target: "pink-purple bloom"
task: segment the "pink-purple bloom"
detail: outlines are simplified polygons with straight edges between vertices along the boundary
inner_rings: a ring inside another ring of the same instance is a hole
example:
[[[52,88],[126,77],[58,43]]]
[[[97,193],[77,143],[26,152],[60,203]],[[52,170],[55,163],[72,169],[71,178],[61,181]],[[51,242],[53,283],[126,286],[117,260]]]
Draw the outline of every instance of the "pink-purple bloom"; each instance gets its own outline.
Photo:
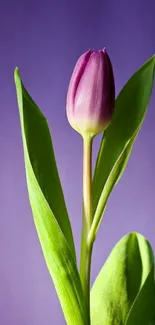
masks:
[[[99,133],[104,131],[107,127],[111,121],[113,115],[115,103],[115,87],[114,80],[113,71],[110,59],[105,49],[97,51],[88,50],[85,54],[81,55],[76,64],[71,78],[68,90],[66,110],[68,119],[71,126],[83,136],[94,136]]]

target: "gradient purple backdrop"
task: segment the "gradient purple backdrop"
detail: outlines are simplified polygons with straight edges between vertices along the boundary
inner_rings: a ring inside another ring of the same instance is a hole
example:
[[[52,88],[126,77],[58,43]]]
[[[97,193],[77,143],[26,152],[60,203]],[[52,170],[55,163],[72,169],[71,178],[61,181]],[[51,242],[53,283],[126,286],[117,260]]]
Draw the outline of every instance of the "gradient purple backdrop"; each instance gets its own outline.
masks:
[[[155,40],[154,36],[155,24],[154,14],[155,10],[155,0],[150,1],[132,0],[128,1],[122,0],[112,1],[70,0],[52,1],[20,0],[8,1],[0,1],[0,128],[0,146],[1,150],[0,165],[0,325],[42,325],[61,324],[65,323],[53,285],[45,265],[33,221],[28,199],[24,168],[20,126],[13,77],[13,72],[15,65],[19,67],[25,86],[48,119],[52,134],[56,157],[73,229],[77,251],[79,256],[81,221],[81,196],[82,180],[80,176],[82,169],[82,141],[79,135],[70,128],[65,113],[65,102],[68,83],[75,63],[78,57],[89,48],[96,49],[106,47],[113,63],[117,93],[137,68],[155,52]],[[102,223],[94,250],[93,256],[92,281],[94,280],[114,244],[126,233],[133,230],[139,231],[149,239],[155,250],[155,238],[154,233],[155,223],[155,92],[154,90],[146,119],[135,145],[134,149],[124,176],[113,192],[109,200],[105,218]],[[94,144],[94,158],[100,141],[99,135]]]

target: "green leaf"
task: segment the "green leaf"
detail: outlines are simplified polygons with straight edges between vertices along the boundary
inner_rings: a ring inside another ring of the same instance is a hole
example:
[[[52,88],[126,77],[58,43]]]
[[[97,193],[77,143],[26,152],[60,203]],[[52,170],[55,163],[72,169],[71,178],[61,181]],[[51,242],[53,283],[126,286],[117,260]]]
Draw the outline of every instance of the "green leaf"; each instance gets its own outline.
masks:
[[[22,83],[17,69],[15,69],[15,80],[20,117],[25,161],[26,174],[29,197],[35,224],[38,234],[48,269],[54,283],[66,320],[69,325],[84,325],[88,323],[88,316],[81,283],[75,259],[75,253],[71,229],[59,178],[49,131],[46,119],[29,95]]]
[[[136,131],[126,145],[123,150],[121,154],[114,165],[111,171],[107,181],[104,187],[97,207],[93,222],[88,238],[91,241],[95,239],[98,229],[102,219],[102,216],[106,207],[106,204],[109,196],[114,186],[118,181],[123,173],[123,172],[125,168],[132,149],[133,144],[143,121],[142,121]]]
[[[74,246],[72,233],[68,215],[61,186],[56,164],[53,147],[51,139],[50,133],[46,119],[42,113],[31,98],[26,90],[22,84],[17,69],[15,72],[15,77],[17,92],[19,109],[23,136],[25,139],[30,162],[32,166],[33,171],[38,183],[40,188],[60,227],[68,243],[72,253],[75,259],[75,250]]]
[[[152,249],[148,241],[141,235],[137,233],[130,233],[125,236],[116,244],[99,274],[91,290],[91,324],[94,325],[142,325],[151,325],[155,320],[155,293],[154,270],[154,258]]]
[[[93,204],[93,215],[95,215],[94,219],[99,219],[93,221],[94,223],[93,227],[97,229],[101,220],[105,207],[105,203],[112,189],[122,175],[128,161],[134,142],[139,131],[145,116],[149,102],[153,84],[155,65],[155,56],[153,56],[134,74],[121,91],[116,101],[115,112],[111,123],[109,127],[105,132],[101,142],[94,173],[92,190]],[[105,194],[105,186],[110,189]],[[115,178],[111,178],[111,173],[115,174]]]

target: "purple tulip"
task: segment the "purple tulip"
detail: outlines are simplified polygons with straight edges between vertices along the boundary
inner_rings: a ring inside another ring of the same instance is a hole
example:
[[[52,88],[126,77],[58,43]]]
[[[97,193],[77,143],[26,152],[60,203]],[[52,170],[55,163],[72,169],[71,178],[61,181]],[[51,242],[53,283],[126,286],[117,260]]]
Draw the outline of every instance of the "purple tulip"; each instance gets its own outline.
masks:
[[[94,51],[90,50],[83,54],[78,60],[75,66],[70,82],[67,97],[67,115],[69,122],[74,129],[80,133],[83,137],[88,136],[92,137],[99,133],[104,131],[107,127],[111,121],[113,115],[115,102],[115,88],[113,72],[111,62],[109,57],[104,47],[104,50]]]

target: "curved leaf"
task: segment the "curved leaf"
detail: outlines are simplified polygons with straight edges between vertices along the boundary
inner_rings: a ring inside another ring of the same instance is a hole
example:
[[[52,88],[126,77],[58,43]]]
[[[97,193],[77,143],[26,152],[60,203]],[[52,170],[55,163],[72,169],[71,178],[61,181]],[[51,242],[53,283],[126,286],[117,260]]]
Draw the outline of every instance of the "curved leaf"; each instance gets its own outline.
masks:
[[[105,184],[95,212],[94,219],[88,236],[88,240],[94,240],[97,234],[98,229],[102,219],[102,216],[106,207],[106,204],[110,194],[113,188],[119,180],[125,168],[131,152],[133,144],[138,133],[140,129],[141,125],[143,121],[142,121],[136,131],[126,145],[121,153],[119,157],[116,161],[113,167]]]
[[[154,271],[154,259],[153,252],[149,243],[143,236],[137,233],[130,233],[123,237],[116,245],[112,251],[94,283],[91,292],[91,325],[137,325],[139,324],[144,325],[149,325],[155,321],[155,294]]]
[[[35,224],[49,272],[52,278],[58,295],[67,323],[71,325],[84,325],[88,323],[88,316],[81,283],[76,264],[74,247],[70,225],[65,204],[58,174],[48,126],[45,118],[27,92],[22,83],[17,68],[15,71],[15,79],[20,116],[22,135],[24,150],[25,164],[27,181],[29,197]]]
[[[153,84],[155,65],[155,56],[153,56],[136,72],[126,84],[120,93],[116,101],[116,107],[112,122],[109,127],[105,132],[101,142],[94,173],[92,190],[93,202],[93,214],[94,216],[102,193],[105,186],[109,181],[109,177],[111,172],[116,165],[118,166],[117,162],[127,146],[130,141],[130,148],[122,166],[119,166],[119,171],[112,187],[113,187],[120,178],[126,166],[136,137],[144,119],[148,106]],[[102,203],[100,200],[100,205],[101,217],[103,214],[105,202],[103,197]],[[107,193],[108,196],[111,193]]]

